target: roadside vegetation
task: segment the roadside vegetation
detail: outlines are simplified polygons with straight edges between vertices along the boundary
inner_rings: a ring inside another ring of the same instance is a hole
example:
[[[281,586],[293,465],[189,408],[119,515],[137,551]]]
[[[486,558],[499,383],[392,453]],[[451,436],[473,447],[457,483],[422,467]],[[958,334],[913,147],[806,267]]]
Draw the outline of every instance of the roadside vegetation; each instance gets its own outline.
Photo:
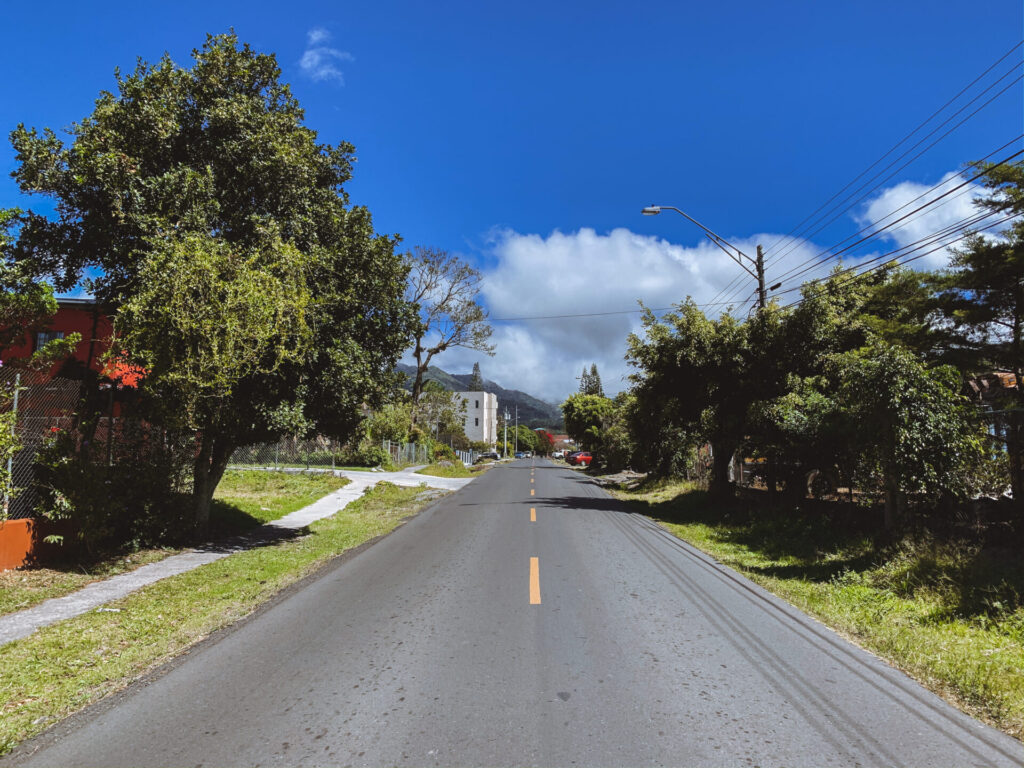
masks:
[[[302,508],[350,481],[327,474],[279,473],[256,471],[227,471],[216,493],[212,510],[211,538],[241,533]],[[180,547],[149,547],[90,557],[84,549],[72,550],[63,557],[55,554],[45,565],[0,572],[0,615],[31,607],[47,599],[67,595],[93,582],[133,570],[180,552]]]
[[[384,482],[333,516],[317,522],[293,538],[237,554],[146,587],[129,596],[81,616],[41,629],[26,639],[4,646],[4,663],[0,668],[0,689],[4,695],[0,710],[0,754],[9,751],[19,742],[38,733],[56,721],[126,686],[133,680],[174,657],[217,630],[243,618],[283,588],[313,572],[333,557],[390,531],[438,495],[435,491],[425,499],[424,488],[400,488]]]
[[[801,510],[740,501],[726,508],[713,502],[707,492],[684,480],[652,480],[635,487],[613,489],[614,494],[673,533],[906,671],[934,691],[1019,739],[1024,735],[1024,565],[1018,555],[1024,542],[965,530],[931,530],[922,524],[896,537],[879,537],[873,519],[854,506],[838,505]]]

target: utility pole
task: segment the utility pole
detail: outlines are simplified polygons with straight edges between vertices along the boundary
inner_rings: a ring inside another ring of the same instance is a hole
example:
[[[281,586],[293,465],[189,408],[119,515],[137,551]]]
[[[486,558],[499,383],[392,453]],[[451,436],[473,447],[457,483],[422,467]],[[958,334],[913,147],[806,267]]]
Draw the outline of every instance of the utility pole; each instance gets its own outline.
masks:
[[[642,215],[658,215],[664,210],[671,210],[681,215],[699,228],[707,238],[732,259],[746,272],[757,281],[757,301],[759,314],[765,310],[767,303],[765,280],[764,257],[762,246],[758,244],[756,248],[756,259],[752,258],[682,210],[674,206],[666,206],[650,205],[642,209]],[[776,474],[774,455],[767,456],[766,476],[769,496],[773,498],[776,491]],[[775,283],[770,290],[780,287],[781,283]],[[742,471],[737,480],[742,483]]]
[[[756,275],[758,286],[758,294],[759,310],[765,309],[766,305],[766,295],[764,271],[764,260],[762,247],[759,243],[756,247],[756,259],[755,263]]]
[[[515,410],[515,432],[514,436],[515,440],[515,448],[514,453],[518,453],[518,406],[516,403]]]
[[[503,449],[502,453],[504,458],[507,458],[507,427],[510,416],[508,412],[506,407],[504,411],[504,432]]]
[[[751,257],[675,206],[657,206],[653,205],[645,207],[642,211],[642,215],[658,215],[664,210],[671,210],[679,214],[700,228],[707,238],[724,252],[752,277],[757,281],[758,289],[758,309],[763,310],[767,304],[764,269],[764,258],[762,246],[757,245],[757,259]],[[776,289],[781,284],[776,284],[770,288]],[[748,264],[754,267],[753,271]]]

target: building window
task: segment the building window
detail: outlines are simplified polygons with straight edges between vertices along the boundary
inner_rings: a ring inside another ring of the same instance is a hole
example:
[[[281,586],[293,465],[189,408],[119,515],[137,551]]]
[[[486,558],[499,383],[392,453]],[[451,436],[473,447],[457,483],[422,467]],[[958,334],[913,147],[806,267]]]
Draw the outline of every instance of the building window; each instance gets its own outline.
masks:
[[[479,418],[475,418],[475,426],[479,427]]]
[[[480,408],[479,400],[475,400],[475,408],[478,409]]]
[[[53,340],[63,339],[66,334],[62,331],[46,331],[36,333],[35,340],[35,349],[38,350],[43,348],[45,344]]]

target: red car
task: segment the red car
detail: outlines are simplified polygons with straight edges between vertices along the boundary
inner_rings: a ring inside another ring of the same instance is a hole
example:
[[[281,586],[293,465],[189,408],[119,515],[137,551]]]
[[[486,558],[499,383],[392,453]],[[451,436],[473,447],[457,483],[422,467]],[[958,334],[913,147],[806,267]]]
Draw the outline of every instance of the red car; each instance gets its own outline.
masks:
[[[579,452],[572,455],[568,458],[568,463],[575,465],[582,465],[588,467],[592,460],[592,456],[590,452],[584,452]]]

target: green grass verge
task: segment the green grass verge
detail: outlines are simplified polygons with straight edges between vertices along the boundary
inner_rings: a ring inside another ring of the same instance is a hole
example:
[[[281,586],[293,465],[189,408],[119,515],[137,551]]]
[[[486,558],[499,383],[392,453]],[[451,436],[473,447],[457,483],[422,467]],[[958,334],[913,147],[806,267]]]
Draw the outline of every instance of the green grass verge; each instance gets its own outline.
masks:
[[[326,474],[290,474],[253,471],[228,471],[218,487],[211,513],[211,538],[237,533],[277,519],[312,503],[334,490],[348,484],[349,480]],[[156,547],[96,559],[75,561],[0,573],[0,615],[25,609],[51,598],[65,596],[93,582],[133,570],[143,565],[155,562],[182,551],[178,548]]]
[[[247,463],[233,463],[229,471],[245,471],[251,468],[252,470],[283,469],[319,470],[323,471],[328,470],[362,471],[367,472],[372,471],[377,467],[348,465],[336,465],[332,467],[330,464],[315,464],[295,463],[261,464],[249,462]]]
[[[335,515],[312,524],[307,535],[241,553],[151,585],[107,606],[120,612],[93,612],[41,629],[28,638],[4,646],[0,682],[0,755],[66,716],[126,686],[132,680],[176,656],[216,630],[241,619],[286,586],[312,572],[338,554],[388,532],[429,501],[418,499],[424,488],[402,488],[384,482]]]
[[[984,547],[964,541],[940,541],[923,535],[881,545],[854,526],[838,524],[821,515],[801,515],[792,511],[720,512],[721,504],[710,504],[706,494],[682,482],[663,482],[632,490],[614,490],[614,494],[673,533],[867,648],[885,658],[961,708],[1020,739],[1024,735],[1024,564],[1015,548]]]
[[[467,468],[460,462],[455,462],[450,466],[444,466],[440,464],[431,464],[415,472],[419,474],[439,477],[454,478],[466,478],[475,477],[481,470],[474,472]]]
[[[328,494],[350,483],[348,479],[335,476],[329,473],[291,473],[253,470],[232,470],[225,473],[214,495],[214,503],[211,510],[211,536],[242,531],[273,521],[313,503]]]
[[[25,609],[51,598],[67,595],[93,582],[133,570],[149,563],[156,562],[182,550],[172,548],[152,548],[102,559],[94,562],[65,564],[59,567],[37,567],[0,572],[0,615]]]

